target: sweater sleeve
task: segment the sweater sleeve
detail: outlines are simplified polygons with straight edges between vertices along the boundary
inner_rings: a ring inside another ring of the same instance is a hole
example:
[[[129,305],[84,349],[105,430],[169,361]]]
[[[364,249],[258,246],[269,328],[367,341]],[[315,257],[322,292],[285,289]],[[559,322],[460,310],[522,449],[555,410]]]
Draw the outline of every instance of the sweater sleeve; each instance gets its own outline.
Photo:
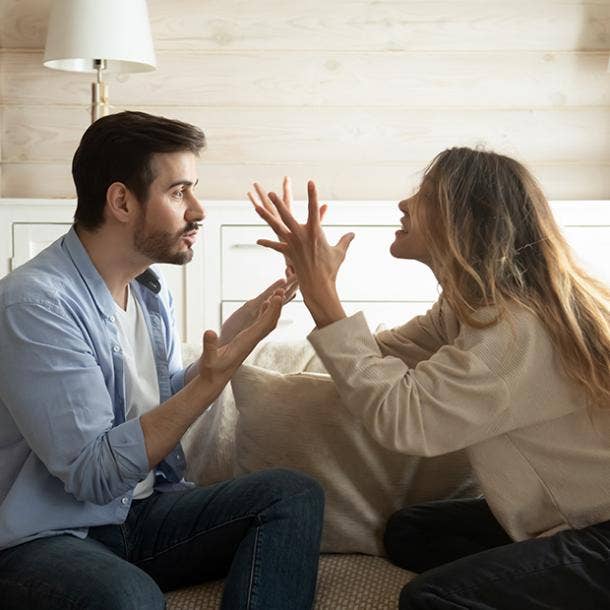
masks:
[[[374,336],[382,356],[394,356],[400,359],[408,366],[412,368],[420,361],[428,359],[443,345],[447,342],[446,322],[443,315],[444,308],[440,298],[425,315],[417,316],[402,326],[379,332]]]
[[[428,359],[420,361],[415,368],[411,368],[402,360],[394,356],[384,356],[369,329],[361,312],[353,316],[312,332],[308,337],[335,382],[343,403],[352,414],[361,420],[371,435],[381,444],[391,449],[413,455],[434,456],[461,449],[507,431],[516,426],[510,407],[509,389],[503,378],[491,370],[475,351],[452,345],[443,345]]]

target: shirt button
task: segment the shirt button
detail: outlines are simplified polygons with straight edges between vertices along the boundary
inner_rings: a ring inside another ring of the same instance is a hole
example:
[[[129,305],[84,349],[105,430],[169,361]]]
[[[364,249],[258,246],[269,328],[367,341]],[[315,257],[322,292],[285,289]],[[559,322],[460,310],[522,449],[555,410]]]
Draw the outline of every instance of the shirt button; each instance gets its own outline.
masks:
[[[116,345],[113,347],[113,351],[116,353],[118,353],[120,351],[120,347]]]
[[[121,502],[124,506],[125,505],[128,503],[128,499],[127,497],[123,497],[122,499],[121,497]]]
[[[109,321],[114,323],[115,321],[115,316],[111,316],[107,319],[109,319]]]

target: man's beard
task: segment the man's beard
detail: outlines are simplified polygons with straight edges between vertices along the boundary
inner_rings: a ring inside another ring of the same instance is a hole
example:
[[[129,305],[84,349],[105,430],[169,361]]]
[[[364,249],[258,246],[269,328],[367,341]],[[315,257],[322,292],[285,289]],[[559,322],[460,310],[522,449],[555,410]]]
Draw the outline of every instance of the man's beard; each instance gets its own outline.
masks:
[[[156,263],[165,263],[181,265],[188,263],[193,257],[193,251],[189,248],[183,251],[175,249],[185,234],[197,229],[199,225],[196,223],[188,223],[185,227],[175,234],[165,231],[160,230],[156,231],[146,231],[144,222],[142,228],[134,234],[134,246],[136,251],[150,259]]]

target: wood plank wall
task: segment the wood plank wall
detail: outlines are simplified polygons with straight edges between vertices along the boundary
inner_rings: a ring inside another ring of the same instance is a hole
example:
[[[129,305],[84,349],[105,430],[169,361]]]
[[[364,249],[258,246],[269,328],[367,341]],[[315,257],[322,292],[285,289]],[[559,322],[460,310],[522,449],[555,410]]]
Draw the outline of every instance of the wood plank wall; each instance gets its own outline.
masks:
[[[254,178],[275,187],[286,172],[295,178],[297,197],[304,197],[304,180],[315,177],[324,196],[333,199],[396,199],[415,186],[420,171],[437,152],[452,145],[482,145],[517,157],[532,167],[551,199],[610,198],[610,74],[606,71],[610,49],[610,0],[301,0],[149,0],[158,64],[156,73],[110,77],[110,96],[115,109],[140,109],[193,122],[204,128],[209,142],[200,164],[200,196],[213,199],[241,199]],[[51,0],[0,0],[0,122],[1,196],[6,197],[72,197],[73,193],[69,167],[78,139],[88,124],[89,76],[48,70],[41,63]]]

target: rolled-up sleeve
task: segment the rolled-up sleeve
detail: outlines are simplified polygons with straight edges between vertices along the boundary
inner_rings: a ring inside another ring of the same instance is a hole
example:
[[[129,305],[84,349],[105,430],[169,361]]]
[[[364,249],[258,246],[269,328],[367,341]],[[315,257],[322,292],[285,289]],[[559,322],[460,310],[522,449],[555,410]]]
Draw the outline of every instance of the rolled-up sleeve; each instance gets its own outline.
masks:
[[[113,402],[102,370],[82,328],[57,303],[42,302],[22,302],[6,306],[2,311],[0,321],[0,393],[19,430],[32,450],[52,474],[63,482],[65,490],[79,500],[105,505],[130,490],[145,477],[149,468],[139,417],[114,426]]]

